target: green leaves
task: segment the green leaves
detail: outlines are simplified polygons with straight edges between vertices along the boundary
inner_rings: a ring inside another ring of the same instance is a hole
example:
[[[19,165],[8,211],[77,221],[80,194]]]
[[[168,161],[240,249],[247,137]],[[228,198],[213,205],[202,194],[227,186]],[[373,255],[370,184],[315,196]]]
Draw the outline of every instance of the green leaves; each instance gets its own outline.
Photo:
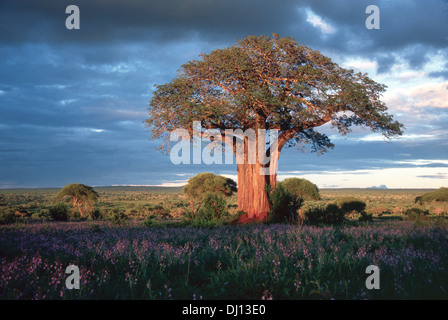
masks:
[[[75,183],[76,184],[68,184],[59,192],[57,196],[57,200],[69,199],[71,201],[74,211],[76,207],[80,212],[82,218],[84,212],[93,210],[93,205],[95,204],[99,197],[98,193],[91,187],[83,184],[79,184]]]
[[[236,182],[231,179],[211,173],[201,173],[188,180],[188,184],[183,187],[183,193],[189,197],[198,200],[204,200],[208,193],[219,194],[226,196],[231,196],[237,189]]]
[[[297,143],[304,142],[314,145],[313,151],[325,151],[332,146],[328,138],[312,130],[329,122],[343,135],[347,134],[352,126],[367,126],[373,131],[382,133],[388,138],[402,134],[403,125],[394,120],[387,112],[387,108],[380,98],[385,89],[384,85],[375,82],[366,75],[342,68],[320,53],[298,43],[290,37],[282,38],[275,34],[271,37],[263,36],[250,36],[237,42],[234,46],[213,51],[208,54],[200,54],[200,60],[190,61],[182,66],[174,80],[167,84],[158,86],[150,102],[149,117],[146,122],[152,129],[153,138],[163,138],[168,141],[168,133],[175,129],[183,128],[190,132],[194,121],[201,121],[204,129],[217,128],[222,131],[226,129],[276,129],[285,133]]]
[[[83,184],[68,184],[58,193],[57,197],[58,199],[62,199],[63,197],[67,196],[71,198],[79,198],[85,200],[93,201],[94,202],[98,200],[99,196],[97,192],[91,187]]]
[[[237,192],[237,186],[236,182],[231,179],[211,173],[201,173],[189,179],[188,183],[184,186],[182,190],[185,195],[189,198],[190,202],[190,207],[191,213],[194,219],[195,213],[199,211],[204,201],[211,197],[211,195],[216,195],[228,197],[233,195],[234,192]]]
[[[298,178],[288,178],[279,183],[289,192],[305,200],[320,200],[319,190],[317,186],[310,181],[306,179]]]

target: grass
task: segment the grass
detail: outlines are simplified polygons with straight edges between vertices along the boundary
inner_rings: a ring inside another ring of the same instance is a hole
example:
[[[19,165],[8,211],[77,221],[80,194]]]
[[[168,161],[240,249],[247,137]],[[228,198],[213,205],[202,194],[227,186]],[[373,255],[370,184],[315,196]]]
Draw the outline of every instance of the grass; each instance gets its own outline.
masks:
[[[448,229],[431,226],[416,227],[410,222],[389,223],[373,226],[320,227],[280,225],[226,226],[211,228],[177,227],[150,228],[131,223],[126,226],[117,226],[104,222],[61,222],[31,223],[17,227],[13,225],[0,228],[0,257],[1,264],[0,299],[192,299],[197,296],[206,299],[260,299],[267,292],[275,299],[446,299],[448,286]],[[79,266],[81,273],[81,290],[65,290],[65,268],[71,264]],[[373,263],[381,269],[381,290],[367,290],[365,269]]]
[[[358,222],[356,215],[339,227],[279,224],[236,226],[205,224],[193,225],[180,219],[156,220],[143,225],[144,217],[132,217],[120,226],[107,221],[85,221],[73,220],[65,222],[43,221],[39,219],[21,218],[14,224],[0,226],[0,299],[190,299],[261,299],[265,297],[282,299],[448,299],[448,233],[446,215],[432,213],[428,216],[407,217],[397,213],[375,214],[372,222]],[[425,192],[420,190],[321,190],[321,201],[305,203],[308,207],[324,205],[341,196],[351,196],[367,202],[366,212],[378,206],[411,208],[416,196]],[[183,200],[177,190],[167,193],[144,189],[113,188],[101,191],[103,205],[125,209],[138,205],[155,206],[162,202],[164,207],[173,210],[182,208]],[[10,192],[2,191],[0,202],[30,210],[41,210],[51,205],[53,197],[59,190],[19,191]],[[81,269],[81,290],[67,290],[65,268],[74,263]],[[381,283],[379,290],[368,290],[365,285],[367,267],[372,264],[379,266]]]

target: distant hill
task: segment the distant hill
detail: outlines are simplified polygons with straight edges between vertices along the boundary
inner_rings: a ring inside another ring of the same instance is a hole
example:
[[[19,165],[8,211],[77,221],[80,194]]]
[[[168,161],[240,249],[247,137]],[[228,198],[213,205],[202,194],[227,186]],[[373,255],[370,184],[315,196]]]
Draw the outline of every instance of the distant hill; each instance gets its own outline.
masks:
[[[366,189],[384,189],[382,190],[388,189],[386,185],[381,185],[379,186],[375,186],[369,187]]]

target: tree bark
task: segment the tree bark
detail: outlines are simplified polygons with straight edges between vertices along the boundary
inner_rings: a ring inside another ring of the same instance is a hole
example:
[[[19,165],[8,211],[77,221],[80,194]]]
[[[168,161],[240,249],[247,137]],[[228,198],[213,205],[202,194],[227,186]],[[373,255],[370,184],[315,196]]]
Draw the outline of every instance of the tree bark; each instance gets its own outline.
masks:
[[[270,176],[260,174],[260,170],[262,167],[259,163],[255,164],[246,164],[237,164],[238,186],[238,210],[246,213],[238,219],[238,223],[246,223],[251,222],[266,221],[268,217],[268,213],[271,209],[271,205],[266,187],[270,185]]]
[[[83,204],[82,203],[78,203],[77,206],[80,213],[80,216],[83,217],[84,215],[84,213],[82,207]]]
[[[260,164],[258,156],[255,164],[248,163],[248,144],[246,139],[245,147],[244,164],[237,164],[238,190],[238,210],[246,213],[240,217],[237,222],[242,224],[252,222],[259,222],[268,220],[268,213],[272,210],[272,205],[269,198],[268,189],[272,190],[276,187],[277,177],[277,167],[281,149],[285,143],[281,139],[279,144],[274,146],[278,151],[273,153],[270,146],[265,155],[271,159],[267,164]],[[257,149],[259,142],[257,136]]]

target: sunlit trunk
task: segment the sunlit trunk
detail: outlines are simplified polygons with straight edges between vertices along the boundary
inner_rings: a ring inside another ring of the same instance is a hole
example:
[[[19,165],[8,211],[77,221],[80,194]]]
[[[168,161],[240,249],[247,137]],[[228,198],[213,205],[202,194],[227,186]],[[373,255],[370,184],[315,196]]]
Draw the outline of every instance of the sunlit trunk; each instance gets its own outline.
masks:
[[[268,213],[271,209],[271,205],[266,187],[270,185],[270,176],[260,174],[261,165],[259,163],[255,164],[237,164],[238,186],[238,210],[247,213],[241,217],[239,221],[241,223],[257,221],[264,221],[268,218]]]
[[[278,159],[280,154],[277,143],[271,144],[266,152],[265,149],[265,134],[259,139],[258,135],[256,140],[257,146],[257,159],[250,164],[249,157],[248,139],[245,139],[244,159],[244,163],[237,163],[238,189],[238,210],[246,213],[237,221],[241,223],[265,221],[268,219],[268,213],[272,210],[272,205],[270,201],[268,192],[275,188],[277,180],[277,169]],[[259,155],[262,151],[265,155]],[[264,144],[259,145],[260,142]]]

